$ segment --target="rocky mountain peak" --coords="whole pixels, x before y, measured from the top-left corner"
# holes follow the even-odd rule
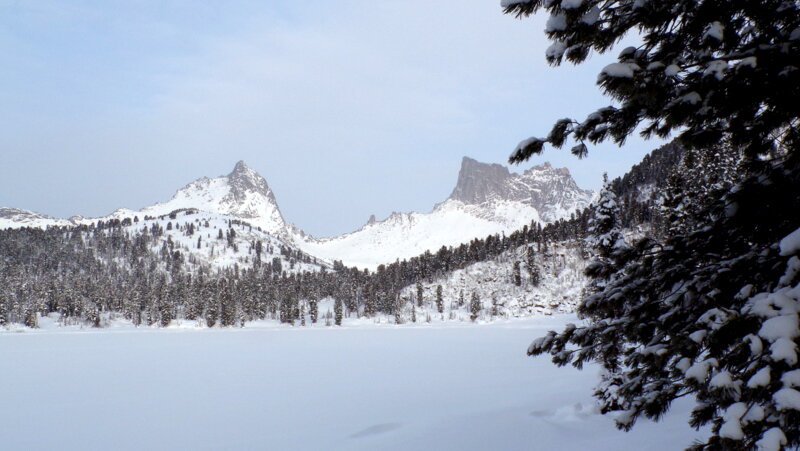
[[[571,178],[571,175],[567,167],[561,168],[554,168],[551,163],[546,161],[540,165],[535,165],[523,172],[524,175],[530,175],[537,172],[541,173],[544,172],[550,172],[558,176],[568,177]]]
[[[254,170],[248,167],[244,161],[238,161],[231,173],[227,176],[229,184],[231,188],[231,194],[235,199],[239,200],[244,198],[248,192],[254,193],[268,197],[274,202],[275,200],[271,190],[263,177]]]
[[[555,168],[548,162],[528,168],[522,174],[512,173],[504,165],[483,163],[464,156],[456,185],[449,198],[470,205],[478,205],[500,201],[514,201],[521,202],[536,209],[540,214],[542,220],[549,222],[569,214],[572,210],[585,208],[591,202],[592,192],[578,187],[567,168]]]
[[[465,156],[463,158],[456,185],[449,198],[469,204],[479,204],[493,199],[496,194],[502,192],[511,175],[507,167],[497,164],[491,164],[479,162],[471,158]]]

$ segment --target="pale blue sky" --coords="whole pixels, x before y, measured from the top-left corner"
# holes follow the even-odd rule
[[[227,174],[241,158],[268,180],[287,220],[320,237],[355,230],[373,213],[380,219],[393,211],[426,211],[448,196],[454,186],[462,155],[503,164],[517,142],[532,135],[545,136],[554,120],[568,115],[579,118],[608,103],[594,84],[597,72],[617,54],[594,56],[586,65],[551,68],[545,62],[544,17],[521,21],[502,14],[498,0],[272,1],[0,1],[0,206],[23,208],[61,217],[104,215],[119,207],[137,208],[170,198],[176,189],[199,177]],[[547,160],[570,169],[581,187],[597,189],[603,172],[619,176],[657,144],[636,139],[621,149],[609,144],[591,150],[588,159],[580,161],[564,150],[551,150],[520,168]]]

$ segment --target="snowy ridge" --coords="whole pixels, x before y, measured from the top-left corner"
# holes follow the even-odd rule
[[[59,219],[24,210],[0,207],[0,229],[6,228],[86,225],[99,221],[149,216],[156,217],[165,216],[175,211],[192,209],[214,214],[243,219],[268,233],[285,236],[287,228],[274,196],[265,179],[240,160],[231,173],[227,175],[213,178],[203,177],[178,190],[170,200],[137,210],[121,208],[104,217],[90,218],[75,216],[69,219]]]
[[[306,253],[330,260],[341,260],[347,265],[373,269],[379,265],[413,257],[428,251],[435,251],[444,246],[456,246],[474,239],[519,229],[533,220],[539,220],[538,212],[533,208],[517,202],[504,201],[485,206],[468,205],[456,200],[448,200],[436,206],[431,213],[394,213],[383,221],[370,223],[355,232],[338,237],[318,240],[307,236],[297,240],[298,246]]]
[[[307,271],[316,271],[329,266],[324,262],[312,261],[305,262],[293,255],[287,255],[287,250],[293,250],[292,246],[282,239],[261,230],[245,221],[231,220],[230,216],[189,210],[175,214],[149,219],[144,219],[124,227],[124,231],[132,236],[158,226],[162,231],[149,250],[156,254],[165,245],[173,252],[177,250],[187,257],[184,262],[184,269],[191,273],[197,273],[199,268],[206,267],[217,269],[231,269],[237,266],[242,269],[255,267],[257,261],[255,243],[260,242],[263,250],[258,259],[264,264],[273,264],[279,260],[281,269],[288,273],[301,273]],[[234,234],[229,240],[228,235],[232,230]]]
[[[434,321],[449,320],[470,321],[469,303],[474,292],[481,304],[478,321],[491,321],[504,318],[563,313],[573,313],[588,280],[584,273],[588,262],[581,254],[581,246],[561,242],[546,252],[535,253],[534,264],[538,270],[539,280],[534,282],[526,262],[528,246],[523,246],[503,253],[494,259],[469,265],[423,285],[423,307],[416,312],[417,320],[431,316]],[[442,297],[444,301],[444,314],[437,313],[434,301],[438,285],[442,285]],[[513,264],[520,261],[520,285],[514,284]],[[417,289],[414,285],[403,289],[401,295],[413,299]],[[410,305],[406,305],[403,314],[406,320],[410,317]]]
[[[329,239],[318,239],[305,235],[295,235],[297,246],[309,254],[332,260],[340,260],[347,265],[373,269],[380,265],[415,256],[428,251],[434,252],[443,246],[456,246],[488,235],[510,233],[534,221],[548,223],[567,217],[576,210],[586,208],[591,202],[594,192],[579,188],[566,168],[554,168],[548,163],[530,168],[521,174],[513,174],[503,165],[481,163],[464,156],[456,187],[448,199],[438,204],[428,213],[394,213],[381,222],[370,221],[358,231]]]
[[[428,213],[394,213],[381,222],[373,218],[361,229],[338,237],[319,239],[312,237],[284,220],[275,197],[265,179],[242,161],[238,162],[230,174],[213,178],[203,177],[179,189],[170,200],[137,210],[121,208],[106,217],[58,219],[32,212],[0,207],[0,228],[88,225],[99,221],[152,218],[157,219],[188,211],[205,213],[215,220],[242,220],[256,228],[259,233],[279,239],[284,245],[328,261],[339,260],[347,265],[373,269],[380,265],[415,256],[428,251],[435,252],[443,246],[456,246],[488,235],[510,233],[534,221],[547,223],[568,217],[573,211],[587,207],[593,192],[579,189],[566,168],[554,168],[548,163],[530,168],[522,174],[513,174],[503,165],[482,163],[464,157],[457,183],[449,198],[438,204]],[[204,260],[219,258],[217,254],[202,255],[201,249],[186,245],[187,252]],[[224,267],[230,265],[231,259],[223,259],[212,265]]]
[[[542,222],[553,222],[566,217],[575,210],[585,208],[592,201],[593,191],[580,189],[572,178],[567,168],[555,168],[548,162],[529,168],[521,174],[512,173],[503,165],[481,163],[464,156],[457,184],[449,198],[473,205],[485,205],[504,200],[520,202],[537,210]]]
[[[250,224],[262,228],[265,232],[276,235],[283,235],[287,228],[273,193],[265,179],[255,171],[245,165],[244,161],[239,161],[232,172],[226,176],[211,178],[204,177],[193,182],[178,190],[170,201],[143,208],[138,213],[142,215],[161,216],[176,210],[187,209],[195,209],[206,212],[246,219]],[[119,211],[129,217],[134,212],[123,210]]]
[[[0,207],[0,229],[29,227],[40,228],[45,228],[49,226],[64,226],[73,225],[73,221],[55,218],[35,212],[13,208]]]

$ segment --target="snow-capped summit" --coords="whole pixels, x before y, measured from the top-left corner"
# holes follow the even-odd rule
[[[49,216],[31,211],[14,208],[0,207],[0,230],[7,228],[18,228],[25,227],[46,228],[47,226],[64,225],[71,225],[71,221],[54,218]]]
[[[202,212],[242,219],[254,226],[259,227],[265,232],[280,237],[285,238],[291,235],[278,206],[276,199],[266,180],[254,170],[248,167],[244,161],[239,161],[229,174],[213,178],[203,177],[192,182],[177,191],[169,201],[159,203],[136,210],[125,208],[119,209],[106,216],[97,218],[87,218],[76,216],[66,219],[54,218],[34,212],[12,208],[0,208],[0,229],[5,228],[63,226],[90,224],[99,220],[120,219],[151,216],[156,217],[164,216],[179,210],[196,210]]]
[[[195,209],[206,212],[241,218],[271,234],[283,236],[286,232],[286,225],[274,195],[264,178],[246,165],[243,161],[239,161],[228,175],[212,178],[203,177],[178,190],[170,201],[143,208],[140,213],[145,215],[160,216],[181,209]]]
[[[511,173],[506,166],[483,163],[464,156],[455,188],[449,198],[438,204],[428,213],[393,213],[381,222],[372,218],[360,230],[334,238],[315,239],[306,235],[296,239],[297,245],[309,254],[332,260],[342,260],[345,264],[369,268],[418,255],[426,251],[434,252],[443,246],[454,246],[493,234],[510,233],[534,221],[548,223],[567,217],[572,212],[590,205],[593,193],[579,188],[566,168],[554,168],[548,163],[530,168],[522,174]]]
[[[503,201],[519,202],[534,208],[538,211],[540,219],[545,222],[552,222],[566,216],[576,209],[582,209],[590,204],[593,193],[578,187],[567,168],[555,168],[548,162],[529,168],[521,174],[512,173],[503,165],[482,163],[468,157],[464,157],[456,186],[448,199],[472,205],[478,205]]]
[[[99,220],[172,216],[184,209],[206,214],[208,220],[240,219],[279,240],[282,246],[296,247],[310,255],[328,260],[342,260],[345,264],[368,268],[418,255],[426,251],[436,251],[443,246],[454,246],[493,234],[509,233],[535,221],[550,222],[566,217],[575,210],[588,206],[593,193],[579,188],[565,168],[554,168],[548,163],[532,167],[521,174],[511,173],[504,165],[483,163],[464,157],[456,185],[450,196],[427,213],[394,213],[380,222],[373,215],[360,230],[334,238],[315,239],[284,220],[275,197],[266,180],[242,161],[238,162],[229,174],[213,178],[202,177],[179,189],[170,200],[137,210],[120,209],[105,217],[58,219],[18,209],[0,209],[0,228],[12,227],[89,224]]]

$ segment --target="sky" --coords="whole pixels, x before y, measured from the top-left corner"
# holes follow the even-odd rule
[[[266,178],[286,219],[315,236],[333,236],[360,228],[373,213],[380,220],[394,211],[429,211],[454,189],[462,156],[503,165],[518,142],[531,136],[545,136],[555,120],[564,117],[582,118],[610,102],[595,84],[598,72],[618,54],[593,55],[584,65],[547,66],[543,16],[521,20],[503,14],[498,0],[355,0],[187,1],[96,1],[0,0],[0,206],[27,209],[57,217],[105,215],[120,207],[136,209],[169,199],[177,189],[200,177],[228,174],[240,159]],[[511,170],[520,171],[545,161],[568,168],[582,188],[599,189],[603,173],[620,176],[660,143],[633,137],[621,148],[609,143],[590,148],[589,158],[578,160],[565,149],[552,149]]]

